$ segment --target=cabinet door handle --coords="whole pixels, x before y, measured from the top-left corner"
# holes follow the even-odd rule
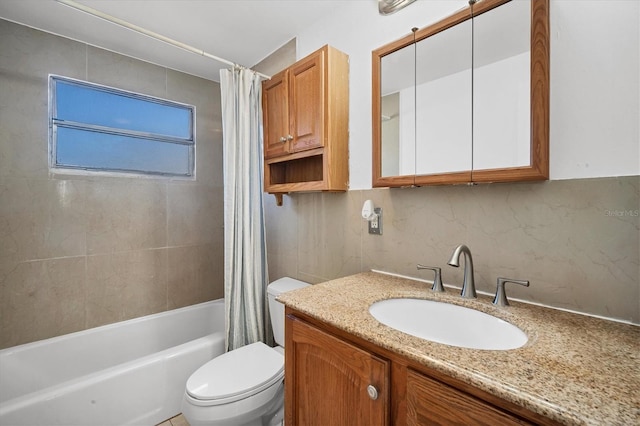
[[[367,392],[369,396],[372,400],[377,400],[378,398],[378,392],[376,388],[372,385],[369,385],[367,388]]]
[[[292,135],[287,135],[286,140],[291,141],[294,139]]]
[[[285,143],[287,140],[287,138],[283,136],[284,137],[280,137],[279,141],[282,143]]]

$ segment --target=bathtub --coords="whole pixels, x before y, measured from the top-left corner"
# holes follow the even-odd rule
[[[0,425],[83,425],[153,425],[180,413],[180,406],[187,379],[199,367],[212,358],[224,352],[224,299],[213,301],[57,337],[0,350]]]

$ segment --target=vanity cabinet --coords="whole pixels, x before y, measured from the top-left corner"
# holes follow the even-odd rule
[[[277,194],[299,191],[345,191],[348,187],[348,56],[332,47],[325,46],[263,82],[263,115],[265,192]]]
[[[548,419],[417,363],[287,307],[285,330],[285,424],[294,426],[311,425],[447,425],[453,424],[476,425],[498,425],[557,424]]]
[[[407,425],[449,425],[453,424],[468,425],[500,425],[504,426],[532,424],[526,421],[486,403],[468,394],[413,370],[409,369],[407,373]]]
[[[289,315],[286,324],[285,363],[286,425],[389,425],[389,361],[310,325]]]

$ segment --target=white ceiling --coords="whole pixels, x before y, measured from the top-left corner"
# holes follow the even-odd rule
[[[369,1],[372,8],[377,8],[377,0],[78,0],[77,2],[211,54],[248,67],[256,64],[307,28],[335,13],[345,1]],[[228,65],[185,51],[63,5],[53,0],[0,0],[0,18],[15,22],[80,41],[99,47],[212,80],[219,81],[219,69]]]

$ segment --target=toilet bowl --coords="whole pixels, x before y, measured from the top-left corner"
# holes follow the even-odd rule
[[[187,382],[182,404],[182,413],[191,426],[240,425],[282,425],[284,411],[284,306],[275,300],[279,294],[299,288],[305,287],[309,284],[290,278],[282,278],[270,284],[267,288],[270,314],[275,340],[279,346],[271,348],[260,341],[228,352],[213,359],[202,366],[191,375]]]

